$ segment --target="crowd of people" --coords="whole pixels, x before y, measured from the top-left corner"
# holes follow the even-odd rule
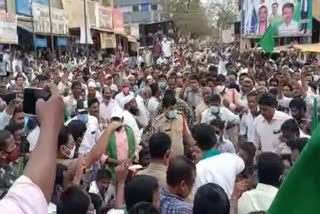
[[[319,96],[318,84],[320,69],[318,59],[311,55],[306,62],[299,61],[294,48],[271,56],[257,51],[241,53],[237,44],[227,45],[208,43],[201,45],[174,43],[172,39],[166,37],[155,41],[154,45],[133,57],[123,55],[112,60],[99,60],[94,57],[61,57],[60,61],[40,59],[36,63],[28,57],[16,58],[12,71],[0,77],[0,109],[0,213],[98,214],[115,213],[207,214],[212,213],[231,214],[266,213],[288,172],[299,156],[311,135],[312,111]],[[51,91],[51,97],[47,100],[39,99],[36,104],[36,116],[23,111],[30,100],[24,100],[24,90],[31,87],[40,88],[45,91]],[[15,97],[6,103],[5,96],[13,93]]]

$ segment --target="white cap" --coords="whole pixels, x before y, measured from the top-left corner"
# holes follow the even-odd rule
[[[111,117],[109,118],[120,118],[120,119],[124,117],[123,112],[123,111],[120,107],[116,107],[112,109]]]
[[[120,106],[124,109],[125,105],[132,101],[135,97],[132,95],[130,94],[128,95],[123,98],[122,98]]]
[[[96,88],[96,86],[95,82],[91,81],[88,83],[88,87]]]

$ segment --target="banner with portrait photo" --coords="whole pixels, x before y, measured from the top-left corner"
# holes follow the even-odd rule
[[[270,24],[273,28],[274,36],[284,37],[307,36],[312,36],[312,0],[242,0],[241,8],[242,12],[241,16],[241,30],[242,36],[247,37],[261,37],[265,32]]]

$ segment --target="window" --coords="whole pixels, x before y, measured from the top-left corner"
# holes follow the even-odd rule
[[[151,4],[151,10],[158,10],[158,5],[156,4]]]
[[[133,12],[138,12],[139,10],[139,5],[133,5],[132,8],[133,8]]]

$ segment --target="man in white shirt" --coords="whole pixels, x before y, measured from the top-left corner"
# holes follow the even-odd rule
[[[268,152],[258,155],[258,174],[259,182],[256,188],[250,191],[244,192],[238,201],[238,214],[245,214],[258,212],[262,211],[266,212],[269,208],[278,191],[278,188],[280,184],[280,176],[283,174],[284,166],[280,156],[274,153]]]
[[[161,44],[162,44],[163,57],[164,56],[166,58],[170,58],[172,54],[171,51],[171,47],[173,43],[171,39],[168,39],[165,35]]]
[[[117,101],[119,105],[121,105],[121,101],[127,96],[130,95],[134,96],[134,93],[130,91],[130,85],[128,79],[124,79],[122,83],[122,91],[115,96],[115,100]]]
[[[294,35],[299,32],[299,25],[294,19],[293,21],[294,9],[294,4],[288,2],[283,5],[282,12],[284,22],[283,24],[279,26],[279,35]]]
[[[112,95],[111,90],[109,86],[105,85],[103,89],[103,99],[101,103],[100,104],[100,115],[105,121],[110,122],[112,111],[113,108],[120,108],[118,102],[113,99],[112,100]]]
[[[67,112],[69,115],[70,116],[74,114],[77,106],[77,101],[80,100],[81,100],[81,94],[82,86],[80,82],[77,81],[73,82],[71,87],[72,93],[72,94],[64,98],[63,97]]]
[[[244,161],[238,156],[233,154],[227,153],[220,153],[217,149],[218,145],[217,140],[215,133],[210,125],[201,124],[194,127],[192,134],[197,146],[201,150],[200,161],[197,163],[196,168],[197,172],[193,192],[195,193],[199,187],[205,184],[210,183],[214,183],[220,185],[225,191],[229,199],[231,198],[237,175],[242,172],[245,166]]]
[[[254,142],[254,120],[260,113],[258,110],[258,95],[256,91],[251,91],[247,96],[248,106],[249,110],[245,113],[243,115],[241,119],[240,128],[240,136],[246,141]]]
[[[276,110],[277,102],[276,98],[272,95],[267,93],[261,96],[259,102],[259,106],[261,113],[255,120],[254,124],[255,130],[255,135],[254,139],[257,149],[263,152],[269,151],[270,152],[276,151],[280,142],[279,137],[281,133],[280,127],[286,120],[291,118],[290,115]]]

